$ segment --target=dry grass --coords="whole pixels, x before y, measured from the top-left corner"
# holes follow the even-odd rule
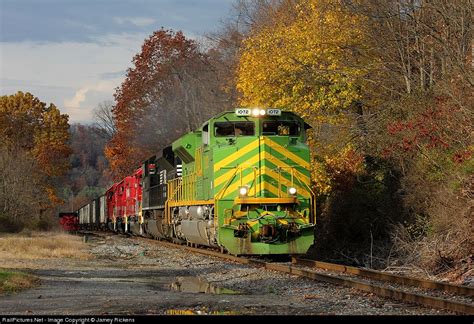
[[[11,293],[36,286],[39,284],[39,279],[31,275],[24,273],[20,272],[0,271],[0,294]]]
[[[430,217],[420,218],[420,222],[414,222],[408,225],[399,225],[393,230],[394,251],[397,256],[398,265],[405,267],[415,267],[422,270],[431,277],[439,279],[448,279],[451,283],[461,284],[465,281],[471,281],[474,266],[474,259],[473,254],[474,238],[472,230],[474,226],[473,208],[474,188],[474,177],[470,177],[469,181],[462,188],[465,192],[456,192],[449,188],[443,187],[437,188],[426,195],[429,199],[424,211]]]
[[[87,251],[87,246],[80,237],[62,233],[47,232],[45,233],[35,233],[27,234],[7,235],[0,237],[0,259],[5,260],[16,260],[20,259],[25,260],[48,259],[53,258],[71,258],[84,260],[89,258],[89,254]]]

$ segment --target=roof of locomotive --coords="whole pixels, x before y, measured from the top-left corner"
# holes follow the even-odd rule
[[[191,132],[201,131],[203,127],[207,124],[212,120],[218,119],[226,115],[233,115],[236,117],[244,117],[261,118],[261,116],[237,116],[235,110],[231,111],[224,111],[216,115],[202,123],[200,127]],[[295,113],[291,111],[286,110],[282,110],[280,109],[281,111],[281,115],[277,115],[273,116],[269,115],[262,117],[268,117],[281,118],[283,114],[288,115],[286,116],[291,115],[294,117],[303,121],[305,125],[305,129],[309,129],[312,128],[311,126],[304,121],[304,119]],[[264,109],[272,109],[274,108],[261,108]],[[249,109],[254,109],[254,107],[250,108],[246,108]],[[279,108],[275,108],[275,109],[279,109]],[[235,109],[239,109],[239,106],[238,108]]]
[[[236,113],[235,110],[227,110],[229,111],[224,111],[214,116],[207,121],[214,119],[222,117],[223,115],[230,114],[234,114]],[[293,116],[299,117],[297,114],[291,111],[285,110],[283,110],[279,108],[274,108],[281,110],[281,113],[290,114],[295,115]],[[258,108],[261,109],[274,109],[270,107],[266,107],[268,108]],[[253,107],[251,108],[245,108],[248,109],[254,109],[258,107]],[[279,116],[271,116],[274,117],[281,117]],[[239,109],[240,107],[236,108],[234,109]],[[249,116],[252,117],[254,116]],[[243,106],[242,108],[244,108]],[[249,117],[248,115],[247,117]]]
[[[256,117],[257,116],[237,116],[235,110],[227,110],[229,111],[224,111],[219,113],[211,118],[210,118],[201,124],[202,125],[193,131],[196,131],[201,130],[203,126],[207,124],[210,120],[218,119],[226,115],[233,115],[236,117],[246,117],[261,118],[260,116]],[[276,109],[280,109],[282,114],[288,115],[292,115],[297,118],[303,120],[300,116],[295,113],[291,111],[285,110],[283,110],[279,108],[274,108]],[[277,115],[273,116],[268,115],[263,117],[282,117],[281,115]],[[268,108],[260,108],[263,109],[274,109],[270,107],[266,107]],[[245,108],[248,109],[253,109],[258,107],[253,107],[251,108]],[[234,109],[238,109],[241,107],[238,107]]]
[[[163,150],[172,147],[173,143],[182,140],[182,138],[188,134],[191,134],[202,131],[203,127],[211,121],[222,117],[226,115],[230,115],[232,114],[236,117],[250,117],[259,118],[261,117],[247,116],[236,116],[236,111],[234,110],[242,107],[238,107],[233,110],[224,111],[217,114],[210,118],[204,122],[197,128],[187,133],[182,135],[178,138],[174,140],[169,144],[162,148],[158,150],[156,154],[146,159],[142,160],[142,164],[151,159],[155,159],[163,156]],[[303,121],[305,125],[305,129],[313,128],[308,124],[306,123],[302,117],[291,111],[285,110],[280,109],[282,114],[291,115]],[[271,117],[282,117],[281,114],[280,116],[269,116]],[[272,109],[270,106],[264,109]],[[247,108],[249,109],[253,109],[258,107]],[[114,188],[112,186],[109,190]]]

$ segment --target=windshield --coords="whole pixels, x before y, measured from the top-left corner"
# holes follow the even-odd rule
[[[241,136],[255,136],[255,122],[216,122],[214,125],[215,133],[215,137]]]
[[[300,136],[300,124],[295,121],[264,121],[262,125],[262,135],[267,135],[288,136]]]

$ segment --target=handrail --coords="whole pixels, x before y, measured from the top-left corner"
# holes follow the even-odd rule
[[[312,196],[315,193],[308,186],[306,183],[302,182],[298,176],[298,172],[295,167],[291,166],[285,167],[277,167],[270,170],[277,173],[278,173],[278,197],[282,199],[282,193],[281,189],[282,185],[284,185],[286,181],[290,182],[289,186],[293,186],[295,183],[295,179],[297,180],[301,187],[305,187]],[[240,184],[240,186],[247,185],[248,183],[243,184],[243,175],[245,171],[250,169],[253,170],[253,179],[250,183],[249,189],[253,189],[253,196],[256,197],[257,195],[256,187],[257,179],[257,174],[258,168],[255,166],[236,166],[232,167],[226,167],[229,169],[234,169],[233,173],[228,179],[225,184],[219,192],[215,195],[216,199],[222,199],[226,191],[234,179],[236,174],[239,173],[239,179],[237,180]],[[283,171],[287,172],[290,176],[290,179],[286,179],[286,178],[282,176]],[[288,171],[284,169],[289,169]]]
[[[310,191],[311,195],[311,207],[313,216],[311,220],[310,218],[310,222],[315,223],[316,221],[316,196],[312,189],[307,184],[300,180],[298,176],[297,175],[295,176],[300,185],[302,184]]]
[[[216,195],[216,199],[222,199],[223,196],[225,191],[228,187],[234,178],[238,170],[238,167],[235,167],[235,170],[231,177],[230,177],[226,183],[222,188]],[[220,198],[219,196],[220,193]]]
[[[278,175],[278,197],[281,198],[282,196],[281,187],[283,183],[283,181],[281,176],[282,172],[281,171],[285,169],[289,169],[291,170],[290,177],[291,178],[290,182],[290,186],[293,186],[294,184],[294,170],[295,168],[291,166],[286,166],[288,167],[277,167],[271,170],[273,171],[277,171]],[[284,180],[288,180],[284,178],[283,178]]]
[[[169,202],[190,201],[196,200],[196,193],[197,177],[196,173],[190,173],[192,174],[182,176],[178,178],[172,179],[167,182],[168,186],[168,191],[170,194],[167,199]]]
[[[170,222],[171,208],[169,203],[182,202],[189,202],[197,200],[197,180],[199,175],[195,172],[178,178],[172,179],[167,182],[168,195],[165,208],[168,219]],[[290,182],[285,186],[294,186],[296,181],[301,187],[307,189],[310,194],[310,209],[312,217],[310,215],[310,221],[315,220],[316,212],[315,194],[311,188],[304,182],[300,178],[298,172],[295,167],[291,166],[286,167],[278,167],[271,170],[278,173],[278,198],[282,198],[283,194],[281,188],[283,184]],[[247,185],[248,183],[243,184],[244,172],[251,169],[253,173],[253,179],[249,184],[249,191],[250,193],[253,186],[253,197],[257,197],[257,176],[258,168],[254,166],[236,166],[230,168],[235,170],[223,186],[215,196],[215,200],[216,202],[224,197],[227,190],[234,180],[238,172],[240,177],[237,180],[240,185]],[[285,172],[290,175],[290,180],[281,175]]]

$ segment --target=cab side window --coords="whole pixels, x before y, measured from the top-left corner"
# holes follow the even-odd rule
[[[209,145],[209,124],[207,124],[203,126],[202,137],[202,141],[203,145]]]

